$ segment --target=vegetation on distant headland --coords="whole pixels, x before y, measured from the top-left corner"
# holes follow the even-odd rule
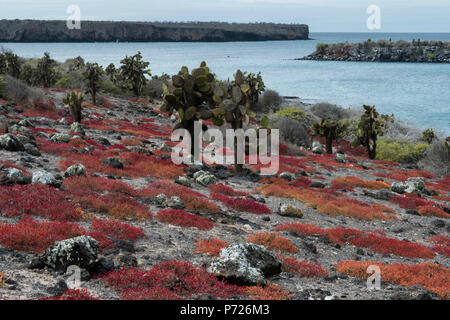
[[[283,141],[310,149],[315,139],[326,145],[326,153],[330,154],[336,151],[364,154],[371,159],[385,160],[418,165],[430,171],[440,173],[449,173],[449,144],[439,132],[432,129],[421,131],[387,115],[380,115],[374,107],[364,106],[364,110],[346,109],[326,103],[321,103],[310,106],[302,104],[294,106],[284,99],[275,90],[266,90],[261,74],[257,74],[237,71],[232,82],[218,80],[206,63],[191,72],[184,66],[177,75],[152,76],[149,69],[149,62],[144,61],[140,53],[130,57],[125,57],[118,68],[112,64],[104,68],[95,63],[87,63],[80,57],[69,59],[63,63],[55,62],[47,52],[41,59],[24,59],[9,51],[3,51],[0,56],[0,97],[20,102],[28,100],[34,103],[43,99],[38,91],[27,86],[39,86],[56,90],[69,91],[64,102],[68,105],[75,121],[80,123],[82,116],[82,105],[101,105],[108,104],[107,95],[113,95],[161,101],[163,111],[181,120],[175,128],[182,127],[192,132],[194,120],[201,119],[217,126],[227,123],[235,129],[242,128],[252,124],[260,127],[279,128]],[[87,104],[81,91],[90,97],[91,104]]]
[[[82,27],[78,30],[69,30],[66,25],[66,21],[30,20],[0,20],[0,42],[125,42],[216,42],[239,41],[263,41],[286,40],[309,40],[309,25],[297,24],[252,23],[248,24],[215,22],[186,22],[182,23],[166,22],[82,21]]]
[[[388,40],[373,41],[370,39],[361,43],[345,43],[331,44],[319,43],[316,47],[316,51],[310,55],[300,59],[301,60],[350,61],[383,62],[418,62],[441,63],[450,63],[450,42],[436,41],[413,40],[411,43],[403,40],[395,42]]]

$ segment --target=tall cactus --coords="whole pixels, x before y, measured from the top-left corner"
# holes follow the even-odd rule
[[[91,95],[92,103],[94,105],[96,105],[96,95],[99,87],[99,83],[103,72],[103,68],[96,63],[87,63],[86,65],[86,69],[83,73],[83,76],[85,80],[87,87],[88,88]]]
[[[376,158],[376,154],[377,140],[378,136],[383,136],[383,130],[390,118],[383,115],[379,117],[379,115],[374,106],[362,105],[365,111],[360,120],[358,126],[356,134],[357,136],[356,140],[351,145],[355,146],[361,145],[367,148],[368,156],[372,160]]]
[[[450,163],[450,135],[449,138],[448,136],[444,142],[445,147],[447,148],[448,154],[448,159]]]
[[[164,93],[164,101],[161,110],[170,114],[177,110],[180,120],[174,129],[183,128],[189,131],[193,137],[194,131],[194,122],[199,119],[206,120],[212,118],[214,115],[211,109],[215,103],[213,99],[214,91],[216,87],[215,76],[211,72],[206,62],[202,62],[199,68],[193,69],[190,74],[188,67],[182,67],[179,73],[173,76],[171,82],[167,85],[163,85]],[[192,144],[191,149],[193,155],[194,153],[194,145]]]
[[[21,67],[22,63],[19,57],[15,54],[11,52],[7,51],[2,54],[0,52],[0,74],[7,74],[13,77],[18,78],[19,78],[20,72]]]
[[[347,128],[344,122],[340,121],[332,121],[327,119],[323,119],[314,123],[312,129],[313,135],[318,135],[326,139],[326,150],[327,154],[332,154],[332,146],[333,140],[337,140],[346,134]]]
[[[45,52],[43,58],[39,59],[37,66],[38,71],[38,75],[39,81],[43,87],[47,88],[52,86],[56,81],[58,76],[57,77],[57,73],[54,69],[55,65],[57,64],[55,60],[51,59],[49,52]]]
[[[135,55],[130,57],[126,56],[121,62],[122,66],[120,68],[120,75],[124,80],[129,90],[130,88],[137,97],[141,94],[143,86],[146,84],[147,80],[145,74],[151,76],[150,70],[148,69],[149,63],[142,60],[141,52],[139,52]]]
[[[82,117],[82,105],[84,97],[84,93],[78,93],[74,91],[71,91],[73,92],[67,94],[66,98],[62,100],[64,103],[69,105],[70,111],[75,123],[76,122],[81,123]]]

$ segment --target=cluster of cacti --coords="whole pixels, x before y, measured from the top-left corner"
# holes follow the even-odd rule
[[[51,59],[49,52],[45,52],[43,58],[39,59],[37,66],[38,78],[39,82],[42,86],[46,88],[50,87],[56,82],[58,78],[58,74],[55,70],[54,68],[57,64],[55,60]]]
[[[102,67],[100,66],[96,63],[87,63],[86,66],[84,73],[83,71],[83,76],[86,82],[86,85],[90,92],[93,106],[94,105],[96,105],[96,96],[103,71]]]
[[[20,74],[21,64],[20,58],[15,54],[11,52],[7,51],[3,53],[0,53],[0,74],[7,74],[13,77],[18,78]]]
[[[140,52],[135,55],[130,57],[126,56],[121,62],[121,66],[119,70],[120,74],[119,74],[123,81],[127,89],[132,90],[135,95],[138,96],[141,94],[143,86],[146,84],[147,80],[145,74],[151,76],[150,70],[148,69],[149,63],[142,60],[142,56]]]
[[[83,69],[85,67],[85,63],[84,59],[80,56],[79,56],[75,58],[70,62],[72,62],[69,68],[69,71],[74,71]]]
[[[367,148],[368,155],[371,160],[376,159],[376,152],[377,142],[378,136],[383,136],[383,130],[388,122],[392,119],[387,116],[383,115],[379,116],[378,112],[376,111],[375,106],[371,106],[363,105],[365,111],[360,120],[358,126],[356,133],[356,140],[351,144],[355,147],[361,145]]]
[[[422,141],[427,142],[425,143],[431,144],[436,137],[433,129],[428,129],[424,130],[422,134],[423,134]]]
[[[332,145],[333,141],[338,139],[344,136],[347,132],[347,127],[345,123],[341,121],[329,120],[327,119],[323,119],[314,123],[312,127],[312,134],[317,135],[326,139],[326,151],[328,154],[332,154]]]
[[[265,91],[265,84],[263,80],[260,72],[257,74],[251,73],[247,74],[245,71],[243,74],[247,84],[249,85],[249,89],[247,93],[249,100],[250,106],[253,106],[257,104],[259,100],[259,96]]]
[[[450,137],[447,137],[445,141],[444,140],[444,144],[447,149],[448,153],[448,158],[450,162]]]
[[[4,81],[4,78],[0,76],[0,97],[1,99],[4,95],[4,92],[6,85]]]
[[[75,122],[81,123],[82,117],[82,105],[84,97],[84,93],[78,93],[74,91],[71,91],[73,92],[67,94],[66,98],[63,99],[63,102],[68,105],[69,105],[70,112]]]

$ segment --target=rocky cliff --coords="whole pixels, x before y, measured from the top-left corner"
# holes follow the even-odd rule
[[[140,22],[117,22],[95,21],[82,21],[80,30],[69,30],[66,25],[66,21],[11,20],[0,20],[0,42],[130,42],[191,42],[195,41],[204,42],[249,41],[288,40],[307,40],[309,35],[309,29],[307,25],[268,24],[264,23],[258,24],[200,23],[162,23]]]
[[[315,52],[299,60],[347,61],[384,62],[425,62],[450,63],[450,42],[434,41],[421,41],[419,40],[411,42],[401,41],[397,42],[385,41],[377,41],[379,42],[368,41],[361,43],[318,44]]]

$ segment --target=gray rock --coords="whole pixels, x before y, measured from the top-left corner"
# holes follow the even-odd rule
[[[216,184],[218,180],[212,173],[204,171],[201,170],[201,171],[196,172],[193,176],[196,182],[206,187],[207,186],[214,184]]]
[[[58,185],[58,182],[56,178],[51,173],[41,170],[33,172],[32,179],[32,183],[42,183],[42,184],[55,186]]]
[[[15,136],[11,134],[5,134],[0,136],[0,149],[4,149],[8,151],[23,151],[25,150],[24,146],[20,140]]]
[[[244,244],[239,244],[231,245],[221,250],[219,258],[212,262],[206,270],[210,273],[224,279],[229,283],[240,285],[262,285],[266,284],[266,278],[276,275],[281,273],[281,263],[274,254],[273,254],[263,246],[248,243]]]
[[[281,203],[279,206],[278,213],[281,216],[298,218],[302,218],[303,216],[303,215],[300,209],[290,206],[291,205]]]
[[[85,136],[85,132],[83,126],[78,122],[74,122],[71,126],[71,131],[82,137]]]
[[[324,152],[324,148],[318,141],[314,141],[312,145],[312,152],[316,154],[322,154]]]
[[[425,193],[429,193],[425,186],[425,180],[424,178],[412,177],[414,178],[409,178],[404,182],[397,182],[393,183],[391,189],[392,191],[400,194],[407,193],[412,193],[420,195],[420,194]]]
[[[161,194],[157,195],[154,199],[157,204],[161,206],[164,206],[167,201],[168,201],[168,197],[164,194]]]
[[[335,156],[335,161],[339,163],[346,163],[347,161],[347,156],[345,154],[341,153],[337,153]]]
[[[55,133],[57,134],[53,134],[50,139],[54,142],[57,143],[67,143],[71,140],[72,136],[68,134],[60,133]]]
[[[110,157],[112,158],[107,158],[102,160],[102,164],[103,163],[116,169],[124,169],[124,166],[120,157]]]
[[[191,187],[191,183],[190,182],[186,177],[182,176],[178,176],[175,180],[175,183],[188,187]]]
[[[68,125],[68,123],[66,119],[65,118],[61,118],[58,122],[59,125]]]
[[[295,179],[295,175],[289,172],[282,172],[279,176],[279,177],[288,181],[294,181]]]
[[[185,208],[185,204],[184,203],[179,197],[173,196],[167,202],[166,200],[165,206],[166,206],[173,209],[183,209]]]
[[[34,127],[33,123],[27,119],[25,119],[21,120],[18,124],[19,126],[30,127]]]
[[[56,242],[54,246],[47,248],[44,253],[40,256],[40,260],[47,266],[56,269],[61,269],[65,270],[68,266],[75,265],[89,270],[95,263],[97,259],[99,244],[96,240],[88,236],[81,236]]]
[[[18,169],[14,168],[9,168],[2,170],[0,173],[0,185],[10,185],[20,183],[22,183],[24,179],[24,176],[22,171]]]
[[[26,150],[24,151],[33,156],[40,157],[41,155],[40,151],[33,145],[29,143],[28,143],[24,145],[25,149]]]
[[[87,170],[86,169],[81,163],[70,166],[71,167],[67,168],[64,174],[65,177],[78,176],[87,174]]]

